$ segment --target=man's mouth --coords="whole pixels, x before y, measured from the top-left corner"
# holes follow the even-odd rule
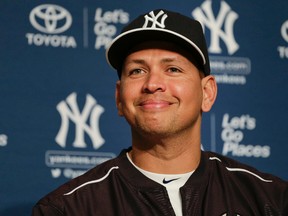
[[[160,109],[169,107],[172,103],[168,101],[164,100],[158,100],[148,99],[150,100],[145,100],[140,102],[139,105],[141,108],[146,109]]]

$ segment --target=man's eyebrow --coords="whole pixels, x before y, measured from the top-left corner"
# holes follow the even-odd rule
[[[177,61],[177,58],[171,57],[167,58],[165,58],[161,59],[162,64],[163,63],[167,63]]]
[[[140,59],[132,59],[127,61],[126,63],[130,64],[131,63],[142,64],[146,64],[146,60],[144,59],[138,58]],[[180,60],[175,57],[167,57],[166,59],[166,57],[160,60],[161,63],[167,63],[174,62],[178,60]]]
[[[128,60],[126,63],[130,64],[131,63],[141,64],[145,64],[146,61],[143,59],[130,59],[132,60]]]

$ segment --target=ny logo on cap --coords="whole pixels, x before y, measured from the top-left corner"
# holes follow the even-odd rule
[[[156,16],[154,15],[154,11],[152,11],[148,14],[150,15],[145,15],[144,18],[145,18],[145,22],[142,28],[149,28],[148,25],[149,21],[150,22],[152,23],[150,27],[151,28],[156,28],[157,26],[161,28],[165,28],[165,24],[164,23],[166,19],[168,16],[168,15],[163,13],[165,12],[161,10],[161,12],[160,10]],[[159,23],[158,19],[160,19],[161,16],[161,19]]]

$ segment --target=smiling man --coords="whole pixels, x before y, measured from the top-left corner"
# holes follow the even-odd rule
[[[124,116],[131,128],[132,135],[131,148],[125,150],[116,158],[106,162],[92,169],[85,174],[67,183],[40,200],[33,209],[33,216],[44,215],[50,216],[57,215],[115,215],[119,216],[146,215],[175,215],[180,216],[193,215],[198,216],[243,215],[288,215],[288,184],[274,176],[262,173],[250,167],[215,153],[201,151],[201,124],[203,112],[209,112],[213,105],[217,94],[217,86],[214,78],[210,73],[208,53],[202,28],[199,22],[174,12],[163,10],[156,10],[140,16],[130,23],[112,42],[106,53],[109,64],[117,70],[119,78],[116,87],[116,103],[119,115]]]
[[[214,78],[210,75],[205,77],[202,71],[195,66],[195,58],[180,47],[170,42],[156,41],[148,41],[136,46],[127,56],[122,67],[121,79],[117,82],[116,99],[119,114],[124,116],[131,126],[133,147],[129,154],[135,164],[140,167],[151,172],[172,174],[189,172],[193,170],[198,166],[200,159],[200,138],[201,116],[203,111],[209,111],[216,97],[216,84]],[[186,161],[179,167],[182,161]]]

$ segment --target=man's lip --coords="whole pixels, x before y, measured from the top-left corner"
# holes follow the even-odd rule
[[[147,108],[163,108],[168,106],[172,104],[174,104],[166,100],[154,100],[148,99],[150,100],[145,100],[140,102],[139,105],[140,107]]]

